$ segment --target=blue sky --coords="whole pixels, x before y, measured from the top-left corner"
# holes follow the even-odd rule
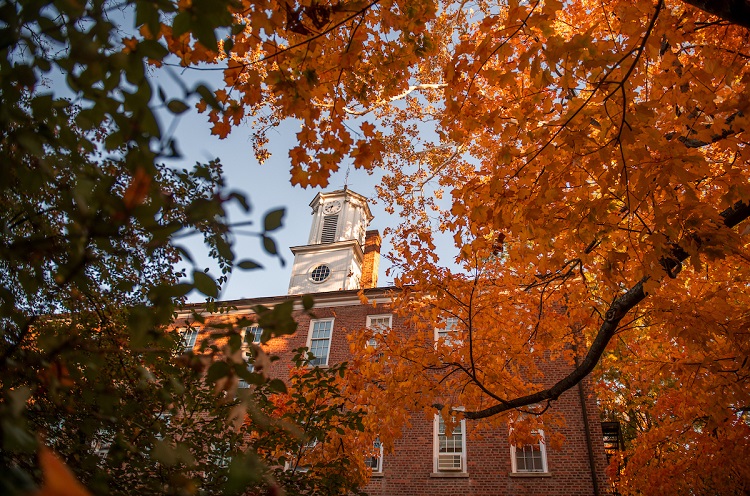
[[[283,268],[278,260],[265,254],[257,237],[239,234],[235,238],[235,250],[238,260],[249,258],[263,265],[264,270],[234,271],[219,297],[224,300],[286,294],[293,260],[289,247],[306,244],[309,232],[311,219],[310,203],[319,189],[304,189],[290,185],[288,150],[294,145],[295,135],[300,125],[289,121],[270,133],[269,151],[273,154],[262,166],[255,158],[249,138],[252,130],[248,124],[240,125],[224,140],[211,134],[206,114],[200,114],[193,108],[178,117],[177,122],[171,123],[172,116],[162,113],[163,130],[174,126],[174,135],[184,159],[168,161],[169,165],[176,167],[189,167],[197,161],[205,162],[218,157],[223,165],[229,190],[238,190],[247,196],[253,208],[251,219],[260,223],[266,211],[282,207],[286,209],[283,227],[274,233],[279,250],[286,262]],[[370,175],[345,163],[339,171],[332,176],[328,191],[344,187],[348,167],[348,188],[374,200],[378,175]],[[210,88],[218,88],[222,83],[220,72],[188,70],[174,72],[189,88],[200,81]],[[219,275],[206,255],[206,251],[196,237],[185,243],[200,268],[209,267],[211,276]],[[397,221],[384,211],[383,205],[373,202],[370,206],[375,217],[369,228],[381,230]],[[154,70],[154,84],[162,85],[167,93],[179,97],[181,92],[170,75],[162,70]],[[382,259],[378,285],[386,285],[393,281],[384,275],[388,262]],[[202,302],[203,296],[195,292],[190,295],[190,302]],[[389,241],[384,239],[383,251],[391,249]],[[253,231],[252,226],[239,231]],[[241,220],[238,215],[231,220]]]

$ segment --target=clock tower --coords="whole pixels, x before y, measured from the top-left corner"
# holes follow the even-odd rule
[[[373,235],[378,237],[378,257],[379,255],[379,236],[376,231],[367,232],[367,227],[373,217],[365,197],[345,188],[341,190],[318,193],[311,203],[312,213],[312,224],[307,245],[292,247],[291,250],[295,256],[288,294],[301,294],[362,288],[362,280],[368,281],[372,280],[372,274],[363,274],[363,266],[368,267],[373,264],[366,263],[365,248],[366,236],[369,241]]]

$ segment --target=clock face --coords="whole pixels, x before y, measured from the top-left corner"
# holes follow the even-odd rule
[[[323,212],[326,214],[334,214],[338,212],[341,208],[341,202],[339,201],[335,201],[327,203],[326,203],[323,208]]]

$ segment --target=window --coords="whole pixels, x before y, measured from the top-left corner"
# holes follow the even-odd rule
[[[537,436],[538,441],[536,443],[519,446],[511,446],[511,451],[512,473],[545,473],[548,471],[547,466],[546,447],[544,439],[544,435],[542,431],[534,431],[533,434]]]
[[[232,459],[231,452],[231,447],[229,443],[225,442],[226,443],[210,443],[209,452],[207,459],[207,462],[221,469],[228,468]]]
[[[197,337],[199,332],[198,329],[190,327],[191,328],[181,328],[178,330],[181,340],[181,346],[183,353],[191,352],[196,344]]]
[[[165,438],[171,422],[172,415],[168,412],[163,412],[156,414],[155,423],[156,429],[157,427],[157,431],[155,434],[155,438],[160,441],[163,441]]]
[[[335,242],[337,227],[338,215],[325,215],[323,219],[323,224],[321,234],[321,244],[326,244]]]
[[[435,472],[465,472],[466,445],[465,440],[465,419],[456,424],[451,435],[446,434],[446,426],[442,416],[438,414],[435,418],[435,461],[434,466]],[[454,416],[453,421],[456,420]]]
[[[309,348],[315,357],[310,364],[314,366],[326,366],[328,363],[333,323],[333,319],[328,319],[324,320],[315,320],[311,322],[309,342]]]
[[[325,264],[321,264],[314,267],[310,273],[310,279],[315,283],[320,283],[325,281],[330,276],[331,272],[330,267]]]
[[[95,436],[91,444],[93,454],[101,458],[106,458],[111,448],[114,438],[112,431],[105,429],[100,429],[96,431]]]
[[[365,465],[370,468],[371,468],[373,473],[382,473],[383,469],[383,446],[379,438],[376,438],[373,444],[373,447],[376,454],[375,455],[366,457],[365,461]]]
[[[254,371],[253,356],[249,343],[260,344],[263,332],[263,329],[256,324],[243,329],[241,335],[242,340],[241,351],[242,359],[247,363],[247,369],[250,373]],[[250,386],[248,382],[243,379],[239,379],[238,388],[249,388]]]
[[[285,465],[285,470],[297,473],[307,473],[310,469],[310,465],[303,463],[307,454],[315,450],[318,443],[317,439],[314,438],[307,442],[308,443],[301,444],[297,453],[289,453],[289,458]]]
[[[256,344],[260,344],[262,339],[263,329],[256,324],[244,329],[242,339],[243,343],[243,347],[245,347],[245,344],[250,342]],[[252,339],[249,338],[252,337]]]
[[[444,343],[448,345],[452,343],[460,343],[460,341],[457,337],[458,329],[458,318],[454,317],[449,317],[444,319],[442,327],[435,329],[435,340],[439,342],[442,338]]]
[[[373,330],[373,334],[382,334],[388,331],[391,327],[391,322],[392,318],[391,315],[372,315],[367,317],[367,322],[366,327]],[[367,345],[370,347],[374,347],[377,345],[377,341],[374,337],[369,339]]]

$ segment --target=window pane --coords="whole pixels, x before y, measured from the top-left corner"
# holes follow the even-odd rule
[[[311,361],[312,365],[327,365],[332,325],[332,321],[314,321],[313,325],[310,348],[310,350],[316,358]]]
[[[516,468],[518,472],[544,472],[543,455],[539,444],[535,444],[533,445],[523,445],[525,446],[515,448],[516,464]]]
[[[441,328],[436,329],[436,339],[439,340],[442,338],[445,339],[445,344],[450,344],[456,340],[456,333],[458,330],[458,318],[454,317],[450,317],[443,320]]]
[[[262,333],[263,335],[263,329],[256,325],[247,328],[251,335],[246,337],[246,340],[256,344],[261,343]]]
[[[442,418],[439,415],[438,436],[439,453],[462,453],[462,448],[463,442],[462,425],[460,421],[453,430],[453,435],[449,436],[445,435],[445,424]]]
[[[371,468],[373,472],[382,472],[382,445],[378,437],[373,444],[374,449],[380,453],[374,456],[369,456],[365,458],[365,465],[370,468]]]
[[[198,331],[197,329],[184,329],[179,331],[181,338],[181,344],[184,352],[192,351],[195,345],[197,339]]]

